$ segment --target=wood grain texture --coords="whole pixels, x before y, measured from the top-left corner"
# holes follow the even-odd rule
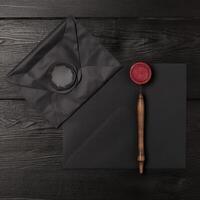
[[[62,170],[62,130],[52,128],[41,116],[28,106],[26,102],[22,100],[1,100],[0,103],[0,160],[0,199],[18,198],[25,199],[106,199],[122,199],[124,196],[127,199],[137,198],[144,199],[150,198],[155,199],[179,199],[183,200],[195,195],[190,193],[190,189],[196,190],[196,197],[200,197],[197,189],[198,185],[200,172],[199,173],[200,159],[199,141],[200,137],[199,133],[200,115],[200,101],[188,101],[187,142],[187,170],[181,171],[156,171],[150,170],[146,171],[145,176],[140,176],[136,170]]]
[[[148,62],[157,62],[188,63],[188,99],[196,99],[200,98],[200,72],[199,68],[200,62],[200,20],[190,21],[192,20],[148,20],[126,19],[80,19],[81,23],[100,40],[103,45],[124,65],[130,65],[134,62],[141,60]],[[21,98],[15,87],[7,83],[5,79],[7,73],[18,63],[46,36],[62,21],[60,20],[0,20],[0,99],[15,98]]]
[[[71,15],[82,17],[146,17],[198,17],[200,16],[199,12],[200,4],[197,0],[188,0],[184,1],[178,0],[174,1],[174,0],[163,1],[157,0],[116,0],[76,0],[77,1],[69,0],[39,0],[41,1],[33,0],[0,0],[0,17],[51,17],[65,17]]]
[[[1,100],[0,103],[0,169],[8,168],[7,169],[13,168],[18,169],[24,168],[39,169],[53,168],[55,170],[56,166],[60,169],[61,165],[62,149],[62,129],[56,129],[51,126],[43,117],[28,105],[26,101],[20,100]],[[198,142],[200,138],[199,132],[200,118],[200,101],[190,101],[188,103],[188,107],[187,114],[188,112],[187,129],[187,138],[189,142],[188,144],[190,145],[187,154],[187,158],[191,160],[188,167],[194,169],[198,166],[200,166],[200,150],[198,150]]]
[[[153,173],[142,177],[135,172],[131,171],[119,171],[87,170],[78,171],[68,170],[64,172],[60,170],[30,170],[3,170],[0,175],[2,186],[0,189],[1,197],[7,200],[12,199],[18,200],[19,199],[27,200],[34,199],[40,200],[49,199],[62,200],[66,199],[81,200],[100,200],[104,199],[115,200],[127,199],[125,200],[140,199],[164,200],[171,199],[173,200],[178,199],[183,199],[183,194],[181,193],[186,185],[186,179],[182,177],[181,173],[177,172],[159,173]]]
[[[199,190],[200,174],[200,150],[199,146],[200,136],[199,132],[200,128],[200,80],[200,19],[191,20],[179,19],[170,20],[166,19],[127,19],[88,18],[79,20],[125,65],[142,59],[149,62],[181,62],[188,63],[188,93],[187,140],[187,169],[183,171],[147,171],[146,175],[141,177],[136,171],[128,170],[62,170],[62,129],[54,129],[49,124],[40,114],[30,108],[18,93],[17,89],[5,81],[5,75],[45,37],[62,20],[41,20],[37,19],[0,20],[0,144],[0,200],[36,200],[53,199],[58,200],[67,199],[80,200],[125,199],[180,200],[200,200]],[[21,8],[22,15],[38,16],[38,12],[46,12],[43,8],[45,1],[32,2],[27,11],[29,1],[18,1],[11,5],[12,1],[0,1],[0,5],[7,4],[9,6],[0,6],[0,17],[4,14],[17,15],[17,10]],[[50,16],[54,11],[56,16],[59,10],[63,12],[58,2],[57,11],[53,10],[50,14],[44,13],[45,16]],[[20,2],[24,3],[24,8],[20,7]],[[77,2],[77,9],[81,6]]]
[[[34,169],[43,168],[55,168],[56,167],[61,168],[62,164],[62,131],[59,129],[55,129],[51,127],[49,123],[34,110],[27,105],[25,101],[5,101],[1,100],[0,103],[0,170],[5,169],[17,169],[36,168]]]

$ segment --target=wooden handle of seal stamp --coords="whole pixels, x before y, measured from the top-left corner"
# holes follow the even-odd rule
[[[144,150],[144,113],[145,109],[144,102],[144,98],[141,92],[138,97],[137,104],[137,116],[138,132],[138,155],[137,159],[139,167],[139,173],[142,174],[143,174],[144,168],[145,155]]]

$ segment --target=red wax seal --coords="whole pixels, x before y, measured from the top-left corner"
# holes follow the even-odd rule
[[[147,83],[151,78],[152,73],[151,70],[150,66],[147,64],[143,62],[138,62],[134,64],[133,64],[130,69],[130,77],[133,82],[140,85]]]

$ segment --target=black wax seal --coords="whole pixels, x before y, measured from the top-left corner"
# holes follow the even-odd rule
[[[66,64],[57,64],[52,66],[49,72],[49,76],[51,84],[52,84],[53,88],[59,92],[60,91],[64,91],[68,90],[72,87],[74,86],[76,79],[76,71],[73,69],[75,69],[72,65]]]

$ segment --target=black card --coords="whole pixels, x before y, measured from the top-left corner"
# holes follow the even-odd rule
[[[65,168],[137,168],[137,138],[136,115],[136,101],[139,90],[137,86],[132,83],[129,78],[129,65],[121,70],[88,101],[69,119],[63,124],[64,130],[64,164]],[[145,129],[146,168],[185,168],[185,143],[186,121],[186,64],[152,64],[153,76],[151,82],[143,88],[146,106]]]

